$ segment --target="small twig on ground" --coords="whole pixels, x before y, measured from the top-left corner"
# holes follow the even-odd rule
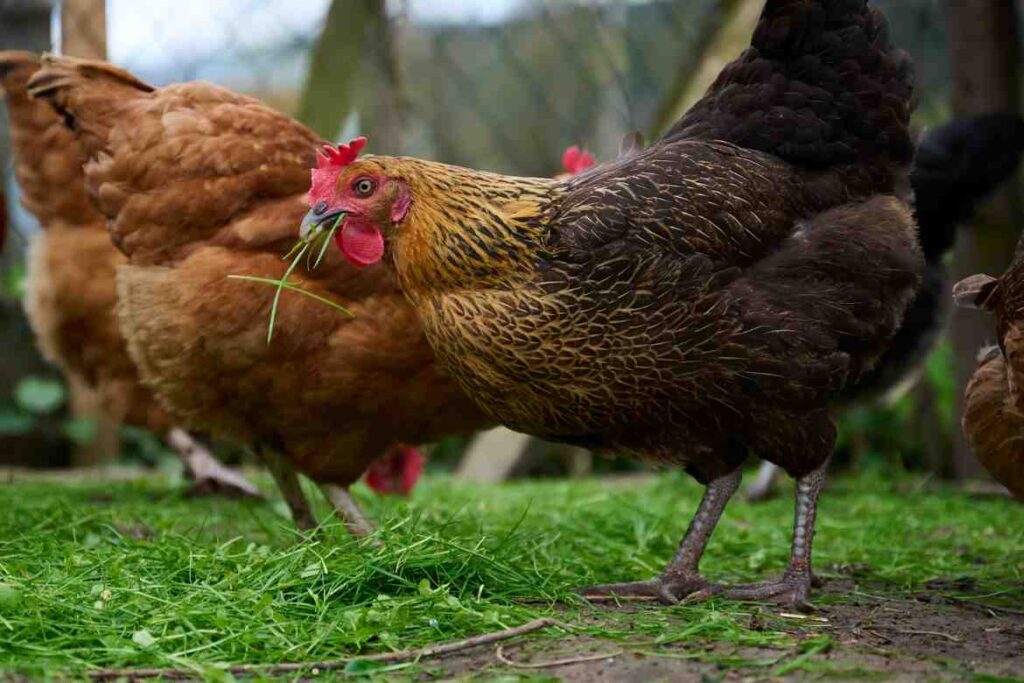
[[[985,603],[979,601],[947,595],[942,597],[957,603],[961,603],[992,611],[1015,615],[1024,615],[1024,610],[1015,609],[1007,607]]]
[[[355,662],[396,663],[440,656],[502,641],[554,626],[558,623],[552,618],[539,618],[517,627],[479,635],[456,641],[415,649],[409,649],[366,656],[317,662],[243,665],[230,667],[225,670],[233,675],[278,675],[314,669],[321,671],[341,669]],[[88,672],[92,680],[104,680],[125,679],[130,681],[149,678],[182,679],[196,678],[198,671],[191,669],[107,669]]]
[[[828,619],[823,617],[819,617],[811,615],[807,615],[783,612],[779,612],[778,616],[785,619],[801,620],[806,621],[813,621],[821,623],[829,623]]]
[[[532,669],[557,667],[586,662],[612,658],[623,654],[622,649],[610,652],[588,655],[584,655],[548,661],[522,663],[509,659],[504,653],[502,645],[498,645],[496,649],[496,658],[505,665],[522,669]]]
[[[657,602],[659,598],[652,596],[623,596],[615,594],[607,595],[586,595],[582,597],[588,602],[597,603],[614,602],[618,604],[641,603]]]
[[[890,631],[901,634],[914,635],[925,635],[941,637],[957,643],[962,642],[962,639],[956,636],[943,632],[923,630],[905,629],[899,629],[889,628]]]

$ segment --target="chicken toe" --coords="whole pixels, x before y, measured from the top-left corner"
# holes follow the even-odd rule
[[[176,452],[184,467],[186,477],[193,482],[190,494],[200,496],[218,494],[232,496],[262,498],[260,490],[239,473],[225,466],[217,460],[209,450],[182,428],[172,428],[167,436],[167,443]]]

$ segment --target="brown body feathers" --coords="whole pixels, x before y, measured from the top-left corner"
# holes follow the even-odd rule
[[[968,442],[979,460],[994,478],[1008,488],[1015,497],[1024,501],[1024,254],[1019,247],[1013,263],[999,279],[977,276],[966,279],[953,288],[959,303],[990,311],[995,318],[998,346],[983,352],[976,370],[966,389],[962,426]]]
[[[274,288],[227,278],[232,274],[280,278],[287,265],[281,257],[296,242],[318,138],[309,130],[255,100],[200,82],[153,89],[110,65],[52,57],[32,83],[34,95],[48,99],[70,122],[89,159],[85,175],[104,212],[112,219],[111,234],[130,259],[118,272],[122,324],[143,377],[191,427],[284,453],[299,470],[324,483],[350,484],[395,442],[415,444],[479,428],[486,420],[439,368],[410,307],[385,268],[360,273],[332,252],[315,272],[300,267],[292,279],[310,291],[340,302],[353,313],[350,318],[302,295],[283,293],[273,342],[268,347],[266,330]]]
[[[139,425],[161,435],[171,427],[173,421],[149,390],[142,386],[120,330],[115,312],[116,300],[115,270],[127,260],[110,242],[104,216],[94,208],[86,192],[82,165],[85,160],[74,138],[51,108],[45,102],[31,100],[26,93],[27,81],[40,67],[37,57],[22,52],[0,52],[0,87],[5,95],[16,162],[15,171],[24,205],[39,221],[44,230],[34,238],[29,254],[25,301],[28,317],[44,355],[63,369],[71,381],[96,391],[104,409],[117,420]]]

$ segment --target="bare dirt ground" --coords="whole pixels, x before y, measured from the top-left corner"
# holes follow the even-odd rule
[[[827,641],[826,646],[792,649],[723,647],[706,641],[679,643],[657,649],[584,637],[571,637],[556,643],[541,641],[482,648],[425,665],[427,679],[479,675],[530,674],[570,681],[685,681],[805,680],[809,677],[831,680],[877,679],[900,681],[941,680],[1024,680],[1024,610],[986,607],[980,600],[950,600],[939,595],[947,585],[938,581],[927,590],[895,600],[872,596],[870,590],[848,579],[828,582],[817,596],[848,595],[856,589],[855,604],[827,605],[803,619],[792,617],[787,632],[803,642]],[[645,605],[593,608],[595,621],[606,608],[631,611],[661,608]],[[752,628],[757,628],[757,614],[752,617]]]

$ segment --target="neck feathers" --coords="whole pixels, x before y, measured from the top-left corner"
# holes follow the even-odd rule
[[[414,298],[456,289],[497,286],[528,271],[533,264],[544,229],[546,208],[563,185],[549,179],[512,177],[431,163],[419,173],[406,179],[413,193],[413,204],[406,223],[394,238],[395,266],[406,293]]]

